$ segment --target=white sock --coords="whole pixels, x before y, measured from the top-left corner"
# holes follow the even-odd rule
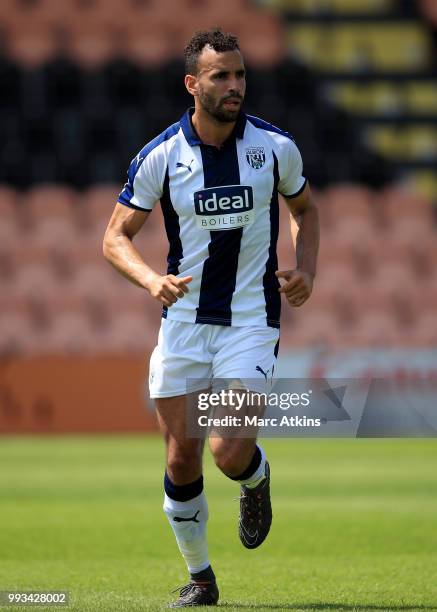
[[[165,494],[163,508],[175,535],[179,549],[186,562],[188,570],[191,574],[199,572],[207,568],[210,564],[208,553],[206,534],[206,525],[208,517],[208,508],[206,498],[203,490],[202,493],[196,497],[187,501],[176,501],[169,497]],[[193,519],[180,521],[176,519]]]
[[[264,480],[265,476],[265,472],[266,456],[264,450],[258,443],[257,445],[261,453],[261,460],[260,464],[255,472],[248,478],[244,480],[237,481],[248,488],[254,488],[260,484]]]

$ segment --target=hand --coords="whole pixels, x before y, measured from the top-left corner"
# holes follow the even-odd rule
[[[158,274],[149,284],[147,288],[151,296],[161,302],[165,306],[170,307],[177,302],[178,298],[182,298],[189,290],[187,284],[193,280],[193,276],[182,277],[178,277],[171,275],[159,276]]]
[[[275,272],[277,278],[282,278],[286,280],[279,290],[280,293],[284,293],[290,305],[294,307],[300,306],[308,299],[311,294],[313,285],[313,276],[309,273],[296,269],[297,270],[279,271]]]

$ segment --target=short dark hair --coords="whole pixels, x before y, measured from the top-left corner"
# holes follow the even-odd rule
[[[237,37],[230,33],[224,33],[219,27],[203,31],[197,31],[186,46],[184,51],[185,61],[185,74],[197,74],[197,70],[198,58],[205,46],[210,46],[217,52],[223,52],[239,50],[239,46]]]

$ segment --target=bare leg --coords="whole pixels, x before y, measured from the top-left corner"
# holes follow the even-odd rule
[[[183,485],[197,480],[202,475],[202,459],[204,440],[186,438],[186,395],[155,399],[156,403],[158,422],[166,443],[166,467],[169,478],[176,485]]]
[[[217,467],[228,477],[234,478],[243,472],[250,464],[255,451],[256,438],[215,438],[211,437],[209,440],[209,445]]]
[[[228,436],[220,436],[220,429],[218,437],[209,437],[209,446],[217,466],[227,477],[234,478],[242,474],[250,465],[255,453],[258,430],[257,426],[251,426],[250,429],[242,426],[239,430],[230,430]],[[241,407],[238,413],[239,417],[244,420],[245,415],[250,416],[256,414],[261,417],[266,407],[250,403]],[[221,406],[216,412],[214,416],[224,417],[229,413],[229,409],[225,406]]]

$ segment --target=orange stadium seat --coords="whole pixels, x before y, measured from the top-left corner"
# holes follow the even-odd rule
[[[397,289],[401,287],[409,287],[417,283],[414,276],[411,267],[404,262],[400,261],[383,262],[377,267],[375,274],[367,280],[367,287],[369,291],[372,291],[374,286],[388,291]]]
[[[101,296],[107,299],[117,294],[120,290],[120,286],[121,278],[103,259],[92,263],[86,263],[79,267],[70,287],[71,291],[75,293],[82,298],[92,298]]]
[[[55,232],[51,233],[40,232],[39,234],[28,233],[19,248],[15,247],[11,252],[17,271],[21,270],[27,266],[40,266],[46,268],[49,273],[58,281],[67,281],[73,277],[75,273],[75,268],[72,253],[76,243],[76,235],[69,233],[62,235],[55,233],[59,226],[53,225],[49,227],[55,228]]]
[[[81,20],[84,24],[101,22],[104,26],[109,27],[113,25],[117,25],[120,21],[128,19],[131,12],[125,1],[120,3],[120,0],[63,0],[62,4],[68,20],[74,19]]]
[[[182,0],[181,5],[184,7],[185,11],[195,10],[201,12],[203,11],[207,13],[213,14],[215,13],[228,14],[233,11],[237,14],[248,13],[248,4],[247,0],[221,0],[221,2],[217,2],[216,0]],[[171,0],[167,0],[168,3]]]
[[[129,353],[133,352],[146,355],[156,343],[157,339],[157,328],[155,320],[151,321],[146,310],[144,313],[119,312],[116,317],[112,320],[104,331],[102,340],[105,351],[117,353],[124,352]]]
[[[370,250],[374,248],[374,246],[380,238],[380,229],[376,226],[369,223],[361,223],[359,219],[346,217],[336,224],[334,223],[328,228],[321,228],[321,243],[326,240],[331,245],[335,243],[343,248],[348,248],[352,250],[358,246],[362,247],[364,246]]]
[[[284,324],[281,329],[281,346],[289,348],[320,348],[326,346],[337,346],[341,341],[341,330],[336,315],[331,311],[314,311],[311,315],[305,311],[305,306],[298,309],[294,309],[293,314],[293,324]]]
[[[36,249],[44,251],[48,248],[54,248],[58,245],[69,244],[77,237],[78,221],[75,208],[75,194],[73,190],[67,188],[54,186],[35,187],[28,192],[23,209],[24,213],[22,223],[26,238],[30,240]]]
[[[412,274],[415,268],[413,260],[410,245],[399,244],[392,240],[390,233],[386,237],[378,235],[367,245],[367,249],[363,250],[363,256],[358,264],[357,254],[352,253],[352,261],[357,269],[362,273],[361,277],[371,282],[375,279],[380,272],[384,270],[386,266],[390,268],[393,264],[397,268],[402,268],[407,276]]]
[[[243,19],[247,19],[249,12],[246,0],[223,0],[219,2],[208,0],[182,0],[176,4],[170,0],[151,0],[146,7],[155,15],[170,20],[174,24],[174,20],[181,25],[186,33],[186,37],[182,44],[186,44],[196,30],[220,26],[226,31],[237,33],[238,27]]]
[[[113,30],[104,20],[98,19],[94,21],[85,21],[79,13],[78,18],[68,25],[68,33],[65,44],[71,56],[86,69],[93,69],[102,66],[116,54],[118,44],[117,37],[117,30]]]
[[[320,245],[319,258],[319,265],[328,268],[342,262],[348,262],[357,277],[361,277],[371,275],[378,264],[378,253],[379,241],[375,236],[367,237],[363,240],[361,234],[359,240],[352,234],[342,233],[338,236],[333,232],[322,232]]]
[[[134,240],[134,245],[142,257],[155,269],[164,273],[167,266],[168,242],[163,226],[161,232],[155,231],[148,231],[148,229],[145,225]]]
[[[44,25],[48,25],[67,28],[74,25],[80,20],[85,27],[90,23],[98,21],[108,27],[115,25],[119,22],[121,16],[129,14],[118,0],[65,0],[58,2],[51,0],[38,0],[31,2],[19,2],[15,0],[3,0],[1,5],[7,4],[16,5],[14,9],[7,11],[0,9],[0,19],[4,18],[13,24],[17,22],[33,22],[36,29]]]
[[[268,12],[257,10],[253,10],[245,13],[241,13],[241,26],[238,31],[240,47],[248,64],[259,68],[266,67],[270,67],[281,61],[285,55],[285,39],[283,27],[281,21],[274,15]]]
[[[79,311],[64,311],[56,314],[52,322],[52,325],[45,338],[45,344],[41,352],[60,355],[73,354],[86,354],[98,352],[98,344],[91,323],[87,317]]]
[[[401,329],[392,314],[378,308],[373,309],[368,309],[362,312],[355,329],[349,335],[349,342],[357,347],[388,347],[397,346],[401,339]]]
[[[435,348],[437,344],[437,329],[435,313],[435,309],[430,309],[428,308],[420,312],[414,326],[407,326],[404,332],[403,337],[406,344],[416,347]]]
[[[140,254],[146,258],[147,262],[155,263],[159,263],[159,269],[164,270],[168,249],[166,236],[143,227],[134,239],[133,244]],[[73,259],[78,262],[94,262],[104,266],[110,268],[110,264],[105,261],[103,254],[103,238],[106,225],[102,225],[100,229],[84,235],[81,239],[81,243],[78,249],[73,252]]]
[[[418,311],[422,308],[421,304],[417,302],[417,287],[406,284],[403,286],[389,286],[374,284],[370,286],[365,285],[354,289],[351,293],[351,298],[357,306],[360,315],[372,311],[382,311],[387,313],[399,324],[413,323],[417,318]]]
[[[354,256],[358,256],[364,254],[369,258],[369,263],[371,263],[373,254],[378,251],[378,247],[380,243],[377,234],[366,226],[360,228],[358,224],[354,222],[349,226],[345,222],[344,226],[338,231],[333,229],[321,231],[320,242],[320,262],[322,263],[344,259],[350,261],[352,265]]]
[[[361,243],[371,239],[375,232],[375,228],[373,224],[370,216],[363,217],[348,215],[337,215],[333,223],[333,230],[340,241],[352,241],[356,244],[357,242]]]
[[[333,235],[340,245],[341,244],[354,246],[361,245],[368,245],[374,242],[378,232],[378,230],[375,226],[368,222],[362,222],[359,218],[349,217],[343,217],[342,219],[338,219],[335,221],[332,229]]]
[[[150,296],[147,291],[136,286],[126,280],[122,279],[122,284],[117,285],[117,290],[112,291],[110,295],[101,298],[105,300],[110,316],[115,317],[121,312],[131,312],[135,314],[143,314],[146,312],[150,313],[150,317],[154,320],[157,326],[159,326],[161,311],[159,303]]]
[[[23,17],[22,10],[17,0],[3,0],[0,3],[0,27],[7,33],[9,26],[15,24]]]
[[[102,236],[98,235],[88,239],[80,244],[77,249],[73,250],[70,255],[76,269],[80,273],[88,266],[100,270],[108,280],[113,279],[116,283],[118,287],[117,291],[123,294],[123,287],[127,287],[130,283],[114,270],[110,264],[105,260],[102,250]],[[167,265],[166,260],[168,247],[164,246],[166,242],[154,235],[150,238],[145,235],[143,240],[141,237],[135,237],[134,242],[134,246],[149,266],[158,272],[165,273]]]
[[[77,236],[77,230],[73,224],[67,219],[62,217],[46,217],[45,219],[41,219],[35,224],[26,228],[27,231],[22,233],[22,237],[27,240],[31,237],[33,247],[38,251],[47,252],[58,247],[58,246],[71,244]]]
[[[393,309],[393,297],[395,290],[386,288],[376,284],[371,286],[361,283],[342,289],[331,288],[331,303],[334,304],[338,303],[342,300],[337,301],[337,295],[350,307],[356,317],[359,317],[362,313],[373,309],[389,311]]]
[[[118,196],[122,188],[122,184],[118,185],[105,185],[95,186],[85,191],[81,199],[80,208],[81,227],[91,230],[96,229],[100,231],[105,229],[116,205]],[[141,232],[151,233],[155,231],[162,231],[163,225],[162,215],[159,203],[156,203],[155,208],[149,216]]]
[[[437,278],[434,274],[432,281],[426,284],[421,293],[422,297],[422,301],[429,306],[431,310],[433,309],[437,312]]]
[[[435,28],[437,25],[437,5],[435,0],[419,0],[420,9],[425,16],[431,23]]]
[[[367,223],[371,224],[373,220],[372,212],[372,206],[373,200],[371,190],[358,186],[345,184],[341,186],[334,186],[327,189],[325,193],[327,200],[327,205],[334,224],[340,222],[344,219],[354,219],[363,223]]]
[[[199,11],[189,14],[189,16],[179,16],[179,27],[175,33],[175,42],[177,42],[178,56],[181,52],[196,31],[207,29],[214,27],[221,27],[224,31],[228,31],[240,36],[244,25],[244,13],[232,10],[222,10],[217,2],[217,10]]]
[[[401,246],[409,246],[413,248],[418,244],[425,243],[429,244],[436,239],[436,230],[431,219],[427,222],[425,218],[419,216],[416,218],[399,217],[393,225],[387,231],[390,235],[390,239],[395,243]]]
[[[94,228],[92,227],[87,230],[83,230],[80,235],[80,242],[74,250],[72,254],[73,259],[80,265],[87,262],[97,263],[102,266],[105,265],[105,261],[103,253],[103,242],[106,226],[102,221],[101,225]]]
[[[81,239],[85,247],[88,252],[93,249],[102,256],[102,249],[103,237],[115,206],[120,189],[120,186],[110,185],[97,185],[87,190],[81,194],[77,209],[79,214],[79,222]]]
[[[325,266],[323,261],[319,261],[317,276],[317,282],[318,286],[332,287],[339,287],[343,286],[347,287],[358,282],[358,278],[354,270],[349,261],[344,261],[333,263],[329,266]]]
[[[411,219],[419,217],[419,218],[431,223],[432,211],[428,199],[406,187],[394,187],[385,189],[380,195],[381,202],[390,221],[395,222],[400,218],[406,218]]]
[[[0,242],[0,284],[3,291],[8,292],[8,285],[13,282],[18,272],[17,258],[15,257],[15,253],[6,245]]]
[[[0,185],[0,216],[3,221],[5,217],[15,217],[16,208],[18,205],[18,195],[16,190],[6,185]]]
[[[51,58],[55,54],[56,46],[56,40],[54,32],[52,28],[49,24],[40,24],[36,27],[34,22],[24,23],[20,21],[17,23],[9,25],[6,45],[8,53],[13,60],[28,67],[36,67],[42,65]]]
[[[76,194],[73,189],[66,187],[54,185],[45,185],[32,188],[27,194],[24,204],[28,222],[32,227],[49,218],[53,218],[64,219],[72,224],[76,224],[76,215],[75,210],[76,198]]]
[[[78,208],[81,222],[80,223],[82,228],[88,230],[96,228],[102,228],[107,226],[117,200],[121,187],[117,185],[97,185],[90,188],[83,193],[80,198],[80,202]]]
[[[12,356],[18,356],[31,353],[33,348],[34,352],[38,352],[39,344],[35,347],[35,336],[31,321],[27,313],[22,311],[14,310],[16,311],[3,312],[0,318],[0,357],[5,358]]]
[[[9,291],[11,295],[25,299],[30,297],[43,295],[50,299],[56,296],[58,292],[62,290],[62,284],[60,284],[59,279],[50,266],[42,262],[32,262],[19,268],[14,283],[10,286]]]
[[[161,65],[176,55],[180,57],[182,47],[178,45],[178,32],[174,30],[168,20],[164,20],[159,17],[147,16],[146,18],[136,20],[127,24],[123,24],[120,29],[124,51],[132,61],[144,67]],[[179,31],[183,28],[183,24],[179,24]]]
[[[13,249],[18,243],[20,219],[18,198],[16,192],[6,186],[0,186],[0,246],[7,250]]]
[[[68,21],[69,6],[66,0],[62,2],[56,2],[52,0],[36,0],[32,2],[21,2],[18,0],[3,0],[0,4],[0,22],[6,25],[15,27],[20,23],[24,26],[33,23],[36,31],[41,26],[53,25],[60,22],[61,19]]]
[[[410,265],[419,282],[425,281],[426,282],[436,276],[437,270],[437,254],[435,235],[431,239],[424,237],[424,240],[415,244],[409,245],[406,247],[401,243],[398,247],[398,252],[402,254],[402,249],[407,250]]]
[[[132,17],[133,21],[137,20],[141,21],[150,17],[155,18],[166,19],[171,23],[175,18],[180,22],[188,17],[192,13],[200,13],[203,8],[196,6],[194,10],[192,4],[187,0],[178,0],[177,4],[170,0],[154,0],[138,1],[132,0],[125,9],[126,18]]]
[[[397,242],[392,232],[377,232],[369,245],[369,255],[376,258],[376,263],[397,261],[408,262],[411,258],[411,247],[407,244]]]

